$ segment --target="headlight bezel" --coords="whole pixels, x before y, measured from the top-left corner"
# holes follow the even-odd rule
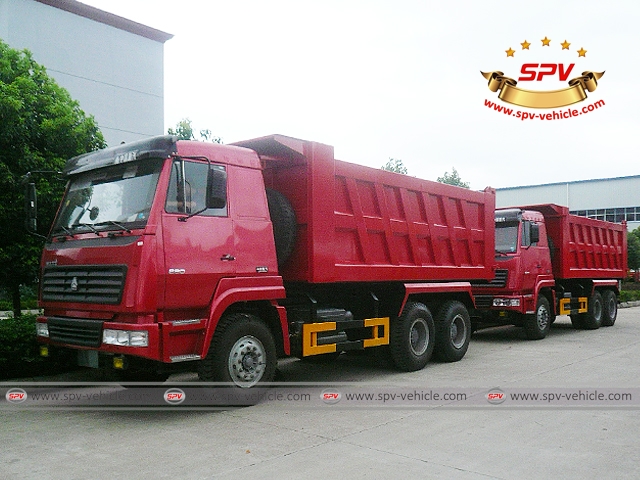
[[[49,338],[49,335],[48,324],[44,322],[37,322],[36,325],[36,335],[40,337],[47,338]]]
[[[497,297],[492,300],[492,307],[503,308],[516,307],[520,307],[521,303],[519,298],[511,298]]]
[[[108,345],[130,347],[140,347],[144,348],[149,346],[149,332],[145,330],[138,331],[134,330],[103,329],[102,342],[104,345]]]

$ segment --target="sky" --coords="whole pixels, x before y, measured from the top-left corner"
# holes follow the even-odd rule
[[[640,175],[639,130],[640,94],[634,84],[640,73],[637,49],[640,44],[640,2],[619,0],[568,2],[540,0],[533,2],[484,1],[352,0],[224,0],[81,0],[87,4],[175,35],[164,47],[165,130],[184,118],[190,118],[196,131],[207,129],[227,143],[276,133],[332,145],[337,159],[380,168],[390,158],[401,159],[411,176],[433,180],[454,168],[473,190],[635,175]],[[480,72],[500,71],[518,82],[516,87],[539,92],[568,88],[568,81],[587,71],[605,72],[585,100],[570,106],[537,110],[500,101]],[[535,81],[521,81],[523,64],[555,64],[555,75],[537,75]],[[586,108],[585,114],[547,121],[545,114]],[[494,109],[493,105],[513,109],[513,116]],[[558,75],[570,69],[569,76],[561,82]],[[533,69],[551,72],[551,66]],[[544,116],[523,119],[524,114]]]

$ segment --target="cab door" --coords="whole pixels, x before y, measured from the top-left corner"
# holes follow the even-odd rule
[[[523,275],[523,293],[528,294],[534,293],[537,284],[541,276],[550,274],[550,265],[549,250],[547,244],[544,223],[526,220],[522,222],[521,242]],[[533,234],[534,228],[538,230],[537,236]]]
[[[235,275],[235,252],[232,221],[229,215],[229,207],[226,201],[223,207],[206,209],[207,181],[209,168],[214,168],[224,172],[226,180],[226,170],[224,166],[209,164],[203,161],[176,159],[173,164],[164,212],[162,218],[164,251],[165,307],[169,316],[177,318],[181,317],[200,318],[206,314],[215,289],[221,278]],[[172,315],[170,310],[180,310]]]

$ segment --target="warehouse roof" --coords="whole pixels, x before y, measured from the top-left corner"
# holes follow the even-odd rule
[[[101,23],[159,42],[163,43],[172,38],[173,35],[102,10],[82,3],[75,0],[36,0],[37,2],[51,6],[92,20]]]

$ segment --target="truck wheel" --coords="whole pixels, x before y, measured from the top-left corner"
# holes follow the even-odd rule
[[[614,326],[617,316],[617,297],[614,291],[610,290],[605,290],[602,295],[603,299],[603,305],[604,309],[603,316],[602,326]]]
[[[231,314],[222,318],[217,328],[211,343],[207,357],[201,361],[198,373],[201,380],[208,381],[229,382],[240,388],[250,388],[260,383],[273,381],[277,365],[275,341],[268,327],[255,316],[246,314]]]
[[[434,348],[434,322],[431,313],[424,304],[416,302],[407,302],[401,316],[391,325],[390,336],[390,348],[391,356],[396,367],[404,371],[414,371],[422,369],[430,359]]]
[[[270,215],[273,227],[274,238],[278,265],[280,267],[287,261],[291,254],[295,245],[297,224],[294,210],[286,197],[279,192],[271,189],[267,189],[266,193]]]
[[[602,296],[599,291],[595,291],[591,298],[589,300],[588,312],[584,314],[582,321],[583,323],[583,328],[589,330],[598,329],[603,324],[603,301]]]
[[[441,307],[436,316],[435,324],[436,332],[436,340],[434,348],[434,356],[440,360],[448,362],[455,362],[461,360],[466,353],[469,345],[471,330],[471,324],[468,311],[464,305],[458,301],[448,301]]]
[[[549,302],[544,295],[539,295],[535,313],[525,315],[524,325],[526,337],[531,340],[542,339],[546,337],[550,329],[551,323],[551,318]]]

